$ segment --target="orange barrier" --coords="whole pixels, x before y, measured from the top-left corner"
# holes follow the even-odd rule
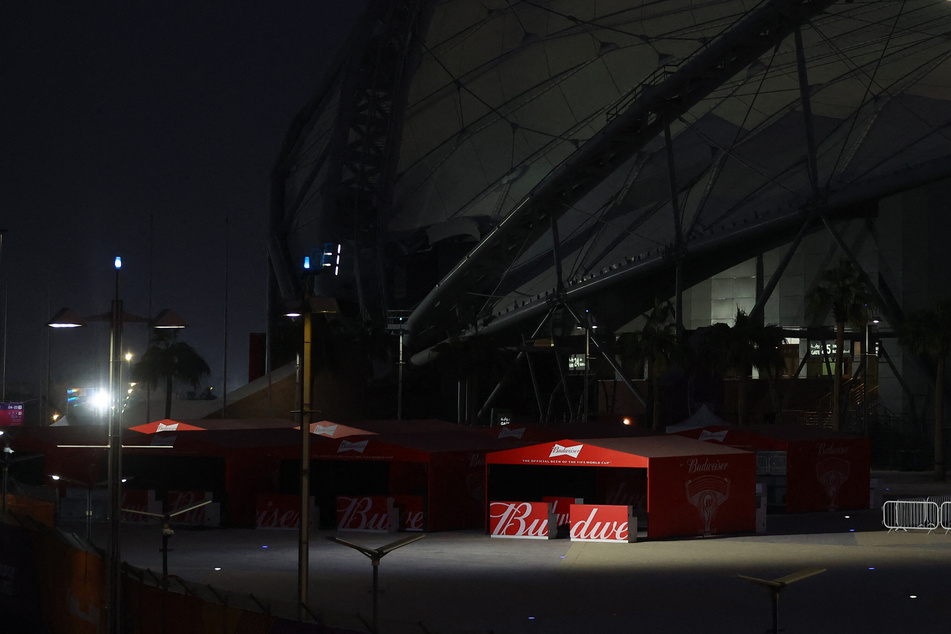
[[[8,513],[32,518],[35,521],[50,527],[54,526],[54,517],[55,509],[53,503],[40,501],[30,498],[13,494],[6,494],[6,507]]]

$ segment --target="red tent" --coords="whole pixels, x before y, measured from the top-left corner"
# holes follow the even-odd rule
[[[416,496],[424,506],[424,529],[430,531],[448,530],[479,527],[484,521],[482,508],[486,450],[499,446],[496,442],[478,435],[448,429],[441,432],[366,435],[324,440],[313,445],[311,454],[315,463],[314,472],[326,476],[316,478],[326,486],[334,486],[337,491],[325,491],[325,494],[345,495],[366,494],[398,496]]]
[[[870,474],[869,439],[809,427],[780,425],[760,425],[743,427],[711,426],[680,432],[676,435],[698,439],[717,445],[744,449],[757,452],[757,478],[766,485],[769,503],[775,506],[785,506],[786,512],[800,512],[826,510],[867,508],[869,504]]]
[[[371,435],[376,433],[374,432],[342,424],[325,420],[310,424],[310,432],[315,435],[331,438],[337,438],[354,435]],[[299,425],[294,429],[300,429]]]
[[[532,498],[524,501],[540,501],[543,496],[585,497],[585,503],[604,504],[629,504],[613,483],[620,483],[621,490],[644,489],[648,537],[653,538],[718,533],[753,532],[755,528],[755,457],[752,453],[675,436],[646,436],[626,438],[566,439],[487,453],[487,489],[489,496],[502,495],[504,499],[515,499],[520,490]],[[498,469],[509,465],[518,472]],[[580,467],[588,472],[563,467]],[[580,482],[587,477],[589,483]],[[508,484],[495,481],[506,480]]]
[[[140,432],[144,434],[150,434],[162,432],[190,431],[206,429],[205,428],[190,424],[169,419],[156,421],[129,428],[130,430]]]
[[[624,425],[620,423],[586,422],[584,423],[554,424],[513,424],[501,426],[468,428],[482,435],[512,444],[521,443],[528,444],[571,437],[598,438],[609,438],[654,435],[654,431],[634,425]]]

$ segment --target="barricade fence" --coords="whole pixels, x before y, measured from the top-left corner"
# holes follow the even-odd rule
[[[904,500],[895,500],[885,502],[882,508],[882,517],[883,525],[890,531],[924,530],[930,532],[940,529],[944,529],[946,535],[951,529],[951,496],[937,496],[933,497]]]

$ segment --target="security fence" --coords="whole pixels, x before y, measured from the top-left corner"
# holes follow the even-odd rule
[[[937,496],[935,497],[888,501],[882,506],[883,524],[890,531],[899,531],[922,530],[930,532],[943,528],[946,534],[951,530],[951,496]]]

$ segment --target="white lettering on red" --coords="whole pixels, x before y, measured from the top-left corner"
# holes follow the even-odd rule
[[[549,458],[565,455],[573,458],[577,458],[583,445],[578,445],[569,447],[558,445],[560,444],[555,443],[550,453]]]
[[[820,443],[818,451],[818,455],[842,455],[847,454],[849,450],[849,446],[837,446],[833,444]]]
[[[368,445],[368,440],[354,442],[342,440],[338,448],[337,453],[341,453],[347,451],[356,451],[362,454]]]
[[[343,500],[349,499],[349,503],[342,513],[338,522],[338,528],[342,530],[383,531],[388,530],[389,520],[387,513],[370,513],[373,509],[373,500],[369,497],[361,498],[337,498]]]
[[[572,539],[579,540],[620,541],[628,541],[628,522],[600,522],[595,520],[599,510],[594,507],[586,519],[571,524],[570,534]]]
[[[498,522],[496,523],[492,532],[493,536],[547,537],[549,527],[547,519],[531,518],[532,504],[527,502],[517,503],[503,503],[495,502],[491,504],[492,510],[501,509],[500,513],[491,512],[491,518],[498,518]]]
[[[721,471],[727,469],[730,464],[716,460],[711,461],[706,459],[702,462],[696,458],[692,458],[688,460],[688,474],[716,471]]]

